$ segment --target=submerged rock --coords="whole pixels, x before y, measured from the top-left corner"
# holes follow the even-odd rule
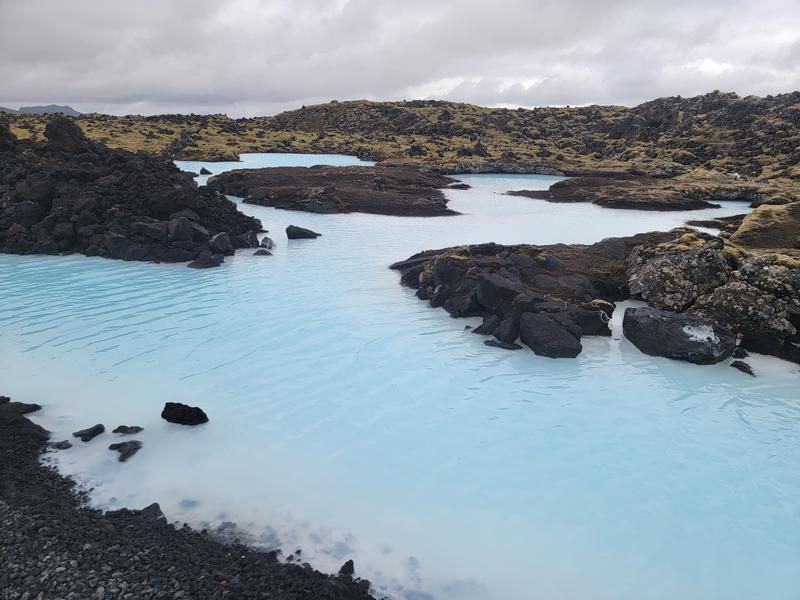
[[[143,431],[143,428],[139,426],[130,426],[120,425],[111,432],[113,433],[125,435],[135,434]]]
[[[73,436],[81,439],[81,441],[86,442],[90,441],[99,435],[105,432],[105,427],[101,424],[97,424],[92,427],[74,432]]]
[[[187,267],[197,269],[213,268],[221,265],[224,261],[224,256],[221,254],[213,254],[208,251],[204,251],[193,261],[187,264]]]
[[[56,442],[50,442],[49,445],[50,448],[58,450],[63,450],[67,449],[72,448],[72,443],[68,440],[64,440]]]
[[[518,350],[523,347],[515,343],[511,343],[502,341],[497,339],[489,339],[484,341],[484,344],[491,347],[495,347],[510,350]]]
[[[264,248],[260,248],[253,253],[253,256],[272,256],[272,253],[267,250]]]
[[[734,360],[730,366],[738,370],[751,376],[755,377],[755,374],[751,366],[747,363],[741,360]]]
[[[209,420],[205,412],[200,407],[194,407],[179,403],[167,402],[164,407],[161,414],[162,418],[170,422],[185,425],[193,426],[205,423]]]
[[[322,235],[322,234],[313,231],[308,229],[292,225],[289,225],[286,229],[286,234],[288,239],[292,240],[297,239],[313,239]]]
[[[125,462],[142,448],[143,444],[137,440],[130,440],[128,441],[112,444],[109,447],[110,450],[117,451],[119,454],[118,460],[121,462]]]
[[[646,354],[684,360],[697,364],[710,364],[717,363],[731,356],[736,346],[736,338],[729,330],[695,316],[646,307],[626,309],[623,320],[623,330],[625,335],[638,349]]]

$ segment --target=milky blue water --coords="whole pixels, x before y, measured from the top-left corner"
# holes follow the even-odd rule
[[[585,242],[678,225],[686,219],[738,213],[744,207],[727,202],[722,209],[663,214],[550,203],[498,194],[509,189],[548,187],[553,177],[464,176],[474,189],[448,192],[458,217],[402,218],[360,214],[317,215],[244,205],[240,209],[261,218],[277,245],[272,258],[241,251],[218,269],[195,271],[180,265],[139,264],[93,258],[0,256],[0,392],[45,405],[37,419],[60,439],[95,422],[144,426],[142,451],[124,465],[107,449],[112,433],[54,455],[59,469],[94,487],[92,498],[100,507],[143,506],[157,500],[171,519],[214,526],[233,520],[255,542],[302,550],[305,561],[335,571],[347,558],[355,558],[357,573],[374,581],[376,592],[403,598],[479,599],[736,600],[796,600],[800,595],[800,379],[797,366],[757,355],[749,359],[759,377],[750,378],[724,364],[703,367],[644,356],[622,338],[617,320],[613,338],[584,338],[584,351],[576,360],[557,360],[488,348],[458,320],[417,300],[386,266],[419,250],[473,242]],[[169,425],[158,417],[165,400],[203,406],[212,421],[198,429]],[[290,223],[321,231],[319,239],[287,241],[282,229]],[[261,155],[252,164],[285,164],[286,155]]]

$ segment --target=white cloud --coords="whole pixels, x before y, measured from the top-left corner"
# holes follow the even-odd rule
[[[0,0],[0,106],[53,102],[73,104],[77,109],[113,112],[227,112],[233,115],[266,114],[315,102],[348,98],[389,99],[439,97],[491,105],[585,104],[590,102],[632,104],[663,95],[693,95],[719,88],[746,94],[778,93],[800,88],[800,14],[793,0],[765,0],[757,4],[743,0],[674,0],[669,3],[641,0],[535,2],[528,0],[498,0],[491,4],[478,0],[237,0],[138,0],[132,3],[101,0]]]

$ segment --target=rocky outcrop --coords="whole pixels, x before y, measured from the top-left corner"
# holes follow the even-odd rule
[[[657,244],[644,244],[631,253],[627,261],[628,279],[631,293],[657,308],[673,311],[685,311],[731,330],[741,337],[741,348],[774,355],[800,363],[800,260],[784,254],[753,254],[722,239],[694,232],[680,234],[675,239]]]
[[[538,354],[554,358],[576,356],[581,350],[580,338],[585,335],[610,335],[608,321],[614,309],[612,302],[628,297],[625,260],[634,248],[643,243],[665,241],[675,234],[653,233],[624,238],[610,238],[592,245],[556,245],[548,246],[483,244],[423,252],[391,266],[401,272],[401,283],[417,290],[417,296],[434,307],[442,307],[454,317],[484,317],[483,323],[475,333],[490,334],[497,340],[489,345],[513,349],[518,338]]]
[[[291,225],[287,226],[285,231],[288,239],[292,240],[301,239],[314,239],[321,236],[322,234],[313,231],[299,226]]]
[[[161,417],[169,422],[191,426],[199,425],[205,423],[209,420],[206,414],[201,408],[189,406],[181,403],[167,402],[162,410]]]
[[[774,249],[795,250],[800,249],[800,202],[796,202],[785,205],[762,205],[745,216],[741,224],[731,237],[731,242],[749,249]]]
[[[47,142],[17,141],[4,124],[0,123],[0,252],[24,254],[54,254],[75,253],[127,260],[185,262],[196,259],[204,252],[232,254],[235,248],[258,246],[255,233],[261,229],[260,222],[239,212],[234,204],[222,195],[209,189],[199,189],[189,176],[181,172],[167,159],[144,154],[110,149],[98,142],[88,141],[73,120],[60,116],[50,120],[45,131]]]
[[[243,202],[285,209],[327,214],[332,213],[361,212],[402,216],[437,216],[458,214],[446,207],[447,200],[441,190],[455,181],[439,174],[424,172],[413,166],[397,165],[379,165],[374,167],[351,166],[345,167],[285,167],[228,171],[209,179],[208,186],[227,194],[243,197]]]
[[[694,232],[660,244],[638,246],[627,259],[630,293],[658,308],[680,312],[691,306],[698,298],[726,282],[735,266],[735,256],[725,252],[725,243],[721,238]]]
[[[612,176],[583,176],[566,179],[555,183],[547,190],[514,190],[507,192],[508,195],[521,196],[553,202],[587,202],[608,208],[664,211],[697,209],[719,207],[715,200],[740,200],[754,205],[781,200],[775,197],[780,191],[769,186],[743,182],[727,177],[699,176],[659,177],[619,173]]]
[[[717,363],[731,356],[736,347],[736,337],[728,330],[696,316],[672,312],[649,307],[626,309],[623,320],[623,330],[626,338],[645,354],[689,361],[696,364],[712,364]]]

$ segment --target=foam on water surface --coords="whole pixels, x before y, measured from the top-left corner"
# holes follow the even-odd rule
[[[261,218],[277,245],[271,258],[241,251],[218,269],[198,271],[175,265],[128,263],[97,258],[0,256],[0,358],[3,393],[45,406],[37,419],[60,439],[96,422],[144,426],[142,451],[122,465],[106,447],[118,437],[109,433],[53,455],[60,469],[93,487],[92,498],[100,507],[143,506],[158,500],[169,518],[214,526],[231,521],[253,541],[294,551],[316,566],[334,571],[348,558],[355,558],[357,574],[374,580],[377,592],[408,598],[479,599],[795,599],[800,592],[800,379],[797,366],[757,355],[748,359],[758,377],[750,378],[724,364],[704,367],[642,355],[621,336],[623,306],[616,309],[612,338],[584,338],[584,351],[576,360],[555,360],[487,347],[458,320],[417,300],[386,265],[421,250],[474,242],[590,243],[609,236],[673,227],[687,220],[743,212],[741,203],[686,214],[619,211],[582,204],[554,204],[497,193],[513,189],[547,188],[553,177],[463,176],[473,189],[447,192],[460,217],[404,218],[360,214],[318,215],[242,205],[241,210]],[[165,400],[202,406],[212,420],[197,429],[170,425],[158,416]],[[317,240],[286,241],[282,230],[290,223],[322,232]],[[269,155],[255,164],[282,164],[283,155]]]

